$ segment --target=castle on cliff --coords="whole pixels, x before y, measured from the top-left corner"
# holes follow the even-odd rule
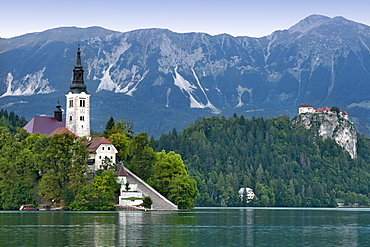
[[[299,114],[308,113],[322,113],[337,114],[345,119],[349,120],[348,119],[348,115],[347,111],[343,111],[337,107],[335,111],[334,109],[327,107],[315,109],[312,105],[306,104],[301,104],[299,107]]]

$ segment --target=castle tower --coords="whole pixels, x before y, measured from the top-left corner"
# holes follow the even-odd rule
[[[90,95],[87,91],[84,82],[84,71],[81,62],[81,55],[80,46],[78,46],[76,64],[73,70],[73,80],[69,91],[66,95],[66,128],[78,136],[81,137],[86,136],[89,140],[90,134]]]

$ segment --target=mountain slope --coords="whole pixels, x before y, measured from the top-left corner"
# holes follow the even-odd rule
[[[97,27],[85,28],[58,28],[39,33],[28,34],[10,39],[0,39],[0,107],[14,111],[29,118],[36,114],[44,114],[51,115],[58,98],[63,102],[70,83],[77,44],[81,43],[83,63],[88,90],[92,95],[92,128],[100,131],[110,116],[135,122],[136,129],[157,136],[174,128],[182,129],[199,117],[213,115],[231,115],[235,112],[248,117],[257,116],[271,117],[281,114],[295,115],[298,106],[302,103],[317,105],[336,105],[349,112],[351,119],[361,132],[368,134],[369,98],[367,92],[370,88],[370,27],[339,17],[330,18],[324,16],[314,15],[306,18],[287,30],[277,31],[268,36],[260,38],[242,37],[235,37],[225,34],[213,36],[203,33],[176,33],[163,29],[145,29],[122,33]]]

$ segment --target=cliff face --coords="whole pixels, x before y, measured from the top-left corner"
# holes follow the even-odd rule
[[[293,125],[301,123],[305,126],[306,129],[310,129],[313,127],[318,127],[318,134],[324,138],[331,138],[335,140],[337,144],[341,146],[343,149],[349,153],[352,159],[356,159],[357,155],[356,145],[357,141],[357,134],[356,130],[351,122],[343,117],[339,116],[335,113],[305,113],[299,115],[293,119],[292,123]]]

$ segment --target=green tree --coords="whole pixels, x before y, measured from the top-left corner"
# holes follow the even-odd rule
[[[181,156],[172,151],[168,153],[164,151],[157,153],[156,157],[157,156],[154,169],[154,178],[152,182],[153,187],[159,191],[163,195],[176,204],[178,204],[179,208],[189,208],[193,206],[193,202],[198,194],[196,183],[194,179],[190,178],[186,167],[183,162]]]
[[[110,130],[115,126],[115,122],[113,117],[110,117],[110,118],[107,123],[106,126],[105,131],[109,131]]]
[[[340,109],[339,107],[335,106],[333,106],[333,108],[332,106],[330,110],[333,112],[337,112],[335,113],[339,114],[341,110]]]
[[[87,180],[86,174],[89,169],[86,160],[89,152],[86,149],[86,144],[72,135],[66,134],[56,135],[52,136],[48,146],[43,154],[43,159],[42,168],[43,172],[40,184],[39,194],[48,201],[54,200],[59,204],[63,198],[64,191],[68,186],[75,195],[81,187],[86,184]]]
[[[95,177],[92,184],[92,188],[91,196],[94,200],[92,205],[94,210],[103,210],[105,211],[110,210],[114,210],[114,202],[116,195],[120,188],[120,184],[116,180],[116,173],[110,170],[108,170],[101,173],[101,175]]]
[[[149,208],[150,210],[152,203],[153,203],[151,198],[147,196],[143,198],[143,202],[142,206],[145,208]]]
[[[116,127],[121,130],[121,132],[127,136],[130,140],[134,135],[134,130],[133,132],[134,124],[131,122],[120,119],[116,121],[115,126]]]
[[[25,140],[26,136],[20,135],[16,138],[7,131],[3,131],[0,135],[1,150],[0,155],[0,208],[7,209],[19,209],[20,204],[33,203],[35,200],[34,188],[39,177],[37,168],[35,164],[35,155],[27,149],[25,149]]]
[[[178,175],[173,179],[169,185],[169,190],[168,199],[176,204],[181,209],[193,208],[195,206],[193,202],[195,198],[196,198],[198,194],[198,190],[196,186],[196,182],[193,178],[192,180],[188,175]]]
[[[111,170],[107,170],[96,176],[92,182],[85,185],[79,192],[75,197],[75,201],[70,204],[69,207],[70,210],[88,210],[109,211],[115,209],[115,199],[118,192],[120,188],[120,184],[116,180],[116,173]]]
[[[355,192],[349,192],[348,194],[347,192],[347,197],[345,199],[345,205],[354,205],[357,201],[357,196]]]
[[[155,162],[156,154],[151,146],[151,142],[148,138],[147,133],[142,132],[134,136],[130,143],[128,162],[127,167],[134,172],[134,173],[145,181],[149,181],[153,176],[153,167]]]
[[[115,133],[117,134],[112,134],[109,138],[109,139],[116,148],[118,152],[117,155],[117,157],[119,161],[126,160],[129,153],[130,143],[130,141],[126,134],[120,133]]]

